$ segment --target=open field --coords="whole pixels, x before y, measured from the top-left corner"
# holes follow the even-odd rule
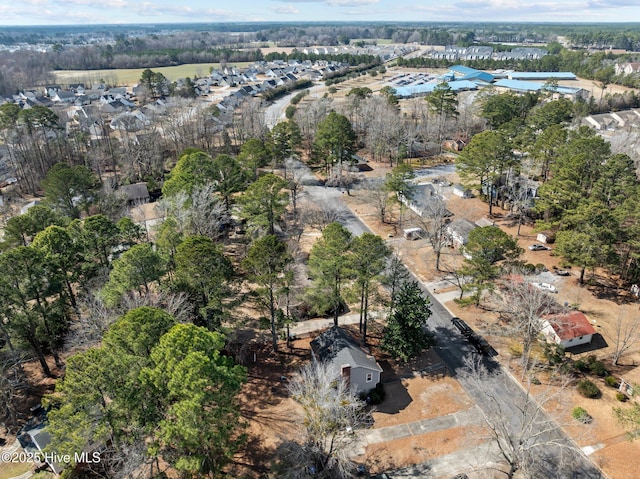
[[[139,82],[144,68],[136,69],[117,69],[95,70],[66,70],[54,71],[53,74],[57,83],[77,83],[81,82],[88,83],[100,82],[101,80],[120,86],[130,86]],[[188,76],[192,78],[205,76],[209,74],[210,68],[220,68],[220,63],[204,63],[202,64],[187,64],[176,66],[152,68],[153,71],[161,73],[171,81],[175,81],[180,78],[184,78]],[[229,63],[228,66],[246,67],[252,64],[251,62],[239,62],[235,63]]]
[[[362,38],[364,39],[351,39],[349,44],[353,45],[358,42],[364,42],[364,43],[369,45],[375,43],[379,45],[388,45],[392,44],[392,40],[390,39],[377,38],[375,39],[366,39]]]

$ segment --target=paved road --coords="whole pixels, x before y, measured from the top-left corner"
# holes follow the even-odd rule
[[[278,99],[269,105],[265,110],[265,121],[270,130],[277,123],[286,119],[285,114],[286,109],[290,102],[291,98],[303,90],[297,90]],[[316,95],[326,89],[325,84],[316,84],[307,89],[310,95]]]
[[[519,408],[525,401],[525,393],[520,384],[504,371],[495,359],[488,357],[479,358],[475,351],[451,324],[451,314],[443,304],[428,290],[427,286],[415,276],[432,305],[432,315],[429,320],[429,328],[434,332],[439,355],[448,368],[484,413],[491,415],[495,413],[495,408],[488,399],[483,389],[491,391],[497,399],[502,417],[508,418],[507,424],[516,433],[524,428]],[[551,425],[551,429],[544,437],[544,442],[549,444],[545,447],[541,447],[537,453],[540,462],[546,465],[545,479],[594,479],[604,477],[599,470],[551,420],[546,414],[542,413],[534,428],[547,428]],[[310,184],[305,187],[305,193],[312,202],[325,205],[341,213],[341,223],[355,235],[371,231],[342,200],[343,193],[335,188],[326,188],[313,185],[313,180],[309,177]],[[479,388],[478,382],[469,377],[470,365],[476,358],[490,373]]]

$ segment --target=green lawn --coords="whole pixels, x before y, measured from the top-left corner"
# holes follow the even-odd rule
[[[102,80],[110,84],[125,85],[130,86],[139,82],[142,73],[145,69],[142,68],[138,69],[120,69],[98,70],[61,70],[52,72],[57,83],[65,84],[72,83],[96,83]],[[180,78],[184,78],[188,76],[192,78],[206,76],[208,75],[211,67],[216,68],[220,67],[220,63],[206,63],[204,64],[188,64],[176,66],[152,68],[153,72],[159,72],[166,76],[170,81],[175,81]],[[229,66],[245,67],[253,64],[250,62],[228,63]]]
[[[0,479],[8,479],[19,476],[31,470],[35,465],[31,462],[21,463],[15,462],[17,463],[12,462],[10,463],[3,463],[0,467]]]

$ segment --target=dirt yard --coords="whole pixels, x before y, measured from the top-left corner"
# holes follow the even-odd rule
[[[375,322],[371,327],[369,346],[384,370],[382,377],[386,394],[385,400],[373,409],[374,426],[364,432],[374,436],[364,447],[363,454],[355,458],[358,463],[366,464],[370,472],[375,473],[424,462],[486,441],[487,434],[475,420],[466,425],[421,433],[401,434],[396,440],[375,440],[377,430],[383,435],[386,431],[427,420],[460,413],[462,418],[475,415],[473,411],[474,404],[455,379],[449,376],[436,352],[431,350],[406,365],[396,363],[377,349],[377,345],[383,325]],[[298,405],[287,395],[286,382],[300,366],[310,359],[309,338],[293,340],[291,350],[281,343],[283,353],[275,356],[267,345],[255,345],[256,361],[249,355],[249,379],[241,395],[242,412],[247,424],[246,432],[250,441],[236,460],[237,464],[231,472],[234,477],[256,478],[268,471],[280,442],[285,438],[296,438],[300,433],[297,425],[301,412]],[[355,335],[358,326],[346,326]]]
[[[562,401],[554,403],[554,415],[580,447],[587,447],[594,460],[611,479],[638,479],[637,466],[629,457],[640,457],[640,441],[630,442],[622,429],[613,416],[613,407],[628,407],[615,399],[615,390],[605,384],[602,379],[589,377],[598,384],[603,393],[600,399],[584,399],[571,387],[561,393]],[[615,321],[619,314],[638,314],[638,304],[629,302],[629,294],[615,286],[614,279],[607,277],[604,272],[586,273],[591,285],[580,286],[579,281],[579,270],[572,268],[568,277],[553,275],[553,283],[558,289],[556,300],[561,304],[567,303],[585,313],[598,333],[597,348],[582,354],[594,354],[604,361],[612,376],[621,377],[640,363],[640,343],[623,356],[620,366],[613,366],[610,360],[615,334]],[[367,201],[364,193],[356,190],[347,199],[350,205],[375,233],[388,239],[388,244],[405,259],[420,279],[426,282],[437,282],[443,274],[435,271],[435,259],[427,240],[407,241],[401,238],[392,224],[383,224],[377,219],[375,210]],[[497,319],[493,313],[484,309],[471,307],[461,308],[452,299],[445,304],[453,314],[462,318],[476,330],[484,335],[498,353],[498,357],[504,366],[517,372],[519,360],[511,355],[512,340],[498,334]],[[537,234],[532,225],[523,225],[518,237],[516,226],[503,219],[507,212],[495,206],[492,221],[517,239],[524,251],[523,259],[532,264],[542,264],[551,272],[560,265],[562,259],[553,255],[553,244],[550,251],[530,251],[527,247],[531,244],[540,242],[536,239]],[[450,194],[446,206],[458,218],[465,218],[475,222],[488,216],[488,206],[478,198],[464,199]],[[590,425],[577,425],[571,417],[571,410],[577,406],[584,407],[594,419]],[[463,260],[458,251],[446,249],[441,260],[442,269],[454,268]],[[370,162],[373,169],[367,176],[383,176],[389,169],[388,165]],[[409,226],[418,225],[417,219],[410,210],[406,214],[405,225]],[[453,184],[459,180],[454,173],[447,177]],[[456,291],[456,286],[449,286],[446,291]]]

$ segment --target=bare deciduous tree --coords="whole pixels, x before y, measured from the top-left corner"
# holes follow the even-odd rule
[[[204,235],[215,239],[219,237],[221,230],[220,226],[226,217],[226,210],[223,203],[215,194],[215,185],[209,184],[194,188],[191,194],[180,192],[169,199],[158,202],[158,209],[167,216],[172,216],[176,221],[179,231],[189,235]]]
[[[425,233],[428,240],[434,251],[436,258],[436,270],[440,272],[440,258],[443,249],[450,244],[451,239],[447,229],[448,224],[447,219],[450,214],[446,207],[445,201],[438,196],[434,196],[427,202],[421,219],[420,224]]]
[[[316,203],[312,204],[307,204],[303,207],[304,223],[305,223],[321,231],[328,225],[335,222],[339,222],[342,218],[342,213],[330,207],[326,204],[319,204]]]
[[[399,291],[404,283],[410,280],[411,275],[401,259],[397,254],[393,254],[389,260],[382,283],[388,290],[390,297],[389,314],[393,314],[395,307],[395,303]]]
[[[531,349],[543,328],[543,316],[558,312],[562,309],[549,294],[535,286],[528,278],[514,272],[501,289],[494,292],[498,303],[498,308],[501,318],[508,324],[511,333],[521,339],[523,343],[522,361],[523,375],[529,370]]]
[[[375,207],[378,218],[382,223],[387,223],[388,220],[387,215],[391,205],[390,193],[385,189],[382,181],[374,179],[368,179],[361,183],[360,187],[367,202]]]
[[[621,309],[618,314],[614,324],[613,341],[614,350],[612,354],[612,360],[614,365],[618,365],[620,359],[624,353],[637,344],[640,339],[640,315],[636,312],[630,310],[624,311]]]
[[[190,322],[193,317],[193,305],[185,293],[173,293],[161,291],[146,295],[128,294],[123,297],[117,308],[108,307],[100,296],[98,288],[93,288],[79,298],[79,309],[81,313],[77,321],[74,321],[69,333],[65,339],[65,350],[81,349],[98,344],[111,324],[128,311],[140,307],[147,306],[162,309],[182,323]]]
[[[331,99],[323,97],[309,101],[309,100],[303,101],[296,111],[294,118],[300,129],[307,156],[311,156],[311,151],[315,138],[318,124],[328,115],[331,105]]]
[[[261,100],[257,98],[250,98],[243,101],[240,107],[234,116],[232,132],[234,137],[233,145],[241,145],[253,137],[264,141],[268,130],[264,111],[264,107]]]
[[[286,167],[291,172],[287,179],[291,196],[292,214],[294,220],[297,220],[298,214],[298,204],[301,192],[303,189],[303,180],[307,170],[297,159],[288,158],[285,162]]]
[[[393,165],[393,160],[397,155],[399,147],[404,137],[405,123],[401,120],[398,108],[394,105],[390,104],[386,98],[382,96],[375,96],[364,100],[361,115],[363,120],[363,124],[366,125],[364,139],[367,146],[373,153],[373,157],[381,161],[385,156],[390,160],[390,164]]]
[[[123,179],[131,183],[142,181],[148,178],[161,178],[164,166],[163,152],[162,150],[163,140],[160,133],[156,127],[149,126],[142,130],[135,133],[122,134],[120,138],[120,145],[122,153],[119,169]]]
[[[281,457],[282,477],[294,479],[309,477],[339,479],[352,477],[356,466],[350,457],[358,440],[357,430],[363,428],[370,420],[370,414],[366,411],[365,403],[353,395],[346,383],[328,363],[314,361],[302,368],[298,376],[288,384],[289,394],[302,406],[303,412],[300,422],[301,434],[301,442],[287,441],[280,447]]]
[[[28,384],[22,368],[22,364],[25,360],[18,352],[4,352],[0,357],[0,422],[7,430],[12,432],[16,431],[19,425],[18,399],[17,395],[20,389],[25,388]]]
[[[581,452],[574,443],[566,438],[557,424],[543,408],[552,401],[559,401],[562,393],[569,384],[569,379],[561,375],[552,376],[553,384],[539,394],[533,394],[530,385],[524,391],[511,380],[500,369],[491,373],[477,360],[468,365],[469,369],[464,378],[482,398],[482,406],[481,410],[491,438],[495,442],[498,452],[498,461],[505,464],[505,468],[500,470],[510,479],[517,477],[531,479],[543,477],[564,477],[560,474],[566,469],[579,470],[577,462],[581,456]],[[510,395],[508,401],[502,396],[505,392]]]

